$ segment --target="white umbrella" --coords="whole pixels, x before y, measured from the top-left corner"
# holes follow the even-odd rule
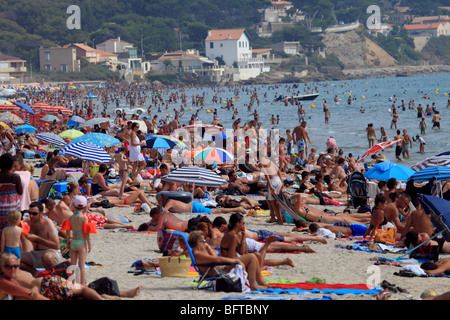
[[[112,121],[108,118],[93,118],[89,120],[88,120],[84,123],[81,124],[80,127],[93,127],[94,125],[98,125],[102,123],[108,122]]]

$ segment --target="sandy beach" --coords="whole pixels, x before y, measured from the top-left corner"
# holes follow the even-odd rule
[[[122,298],[124,300],[196,300],[201,301],[220,300],[226,297],[246,296],[255,299],[264,299],[275,296],[279,299],[291,300],[309,298],[321,299],[325,296],[334,300],[376,300],[376,295],[362,294],[309,293],[304,295],[294,294],[266,294],[261,292],[245,293],[235,293],[215,292],[208,290],[195,290],[192,282],[196,277],[190,276],[185,278],[163,277],[156,271],[138,275],[128,272],[136,269],[131,266],[135,261],[145,259],[157,259],[161,257],[156,241],[157,233],[146,233],[122,229],[102,230],[91,236],[92,250],[87,257],[87,262],[94,262],[95,266],[90,266],[86,272],[87,283],[106,276],[117,281],[120,290],[128,290],[143,285],[139,295],[132,299]],[[328,243],[304,242],[317,253],[267,253],[267,259],[284,259],[289,256],[296,263],[296,267],[280,266],[267,269],[270,275],[264,276],[265,282],[278,281],[283,279],[298,282],[305,282],[315,277],[323,279],[329,284],[359,284],[374,283],[374,278],[380,283],[384,280],[406,291],[404,292],[391,293],[389,300],[419,299],[423,291],[433,289],[439,294],[448,291],[450,279],[435,277],[405,277],[393,274],[403,267],[390,265],[375,265],[376,257],[397,258],[400,253],[378,253],[344,249],[335,245],[355,245],[355,240],[343,239],[327,239]],[[267,217],[258,217],[246,216],[245,220],[247,229],[264,229],[281,232],[290,232],[294,226],[293,224],[280,225],[266,223]],[[115,207],[105,210],[106,214],[118,217],[124,216],[133,222],[136,228],[141,224],[150,220],[149,214],[133,215],[134,207]],[[321,210],[328,209],[341,213],[346,206],[328,206],[314,205]],[[176,214],[181,220],[188,220],[191,216],[187,214]],[[149,201],[154,201],[154,196],[149,196]],[[212,214],[211,220],[220,215]],[[39,174],[40,169],[36,169],[34,175]],[[75,173],[73,178],[78,178],[79,174]],[[228,221],[229,215],[222,216]]]

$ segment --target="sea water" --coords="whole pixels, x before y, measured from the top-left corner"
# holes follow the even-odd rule
[[[338,148],[342,148],[345,156],[351,152],[356,159],[369,149],[366,130],[368,124],[372,123],[376,131],[377,139],[381,138],[380,127],[385,127],[389,141],[394,139],[397,130],[406,129],[411,137],[420,134],[419,121],[415,108],[421,103],[423,110],[434,102],[442,118],[440,130],[432,129],[432,116],[426,118],[427,127],[426,134],[422,136],[426,143],[425,154],[419,154],[419,142],[414,142],[409,157],[400,162],[395,159],[395,147],[387,150],[383,153],[388,160],[410,166],[436,154],[450,150],[450,111],[447,107],[447,103],[450,98],[450,74],[430,74],[405,77],[386,77],[304,83],[298,83],[298,88],[293,88],[293,83],[236,86],[231,88],[219,87],[185,88],[184,92],[187,96],[187,106],[184,114],[180,119],[180,124],[187,124],[193,113],[201,107],[192,106],[192,95],[205,96],[205,104],[198,113],[199,120],[211,124],[214,114],[205,110],[216,109],[220,121],[226,129],[231,129],[233,111],[222,108],[225,104],[213,103],[212,98],[220,88],[219,98],[224,102],[235,97],[235,89],[240,87],[239,99],[233,102],[239,111],[237,118],[241,118],[241,125],[254,118],[250,114],[257,110],[263,129],[278,129],[283,137],[287,128],[293,130],[299,123],[296,104],[285,106],[284,101],[274,101],[278,95],[289,96],[316,92],[320,95],[313,101],[300,101],[306,112],[307,127],[313,146],[317,148],[317,153],[326,150],[326,141],[331,135],[337,142]],[[159,114],[156,109],[152,107],[152,116],[157,115],[160,120],[169,113],[174,115],[173,108],[179,109],[181,101],[170,105],[167,111],[164,107]],[[392,117],[389,111],[392,106],[394,97],[396,97],[396,107],[400,117],[397,123],[397,128],[390,129]],[[249,112],[247,106],[250,102],[251,94],[256,90],[259,100],[259,105],[255,102]],[[331,113],[328,125],[324,120],[323,105],[325,101]],[[174,90],[161,90],[162,97],[166,98]],[[272,115],[280,117],[280,123],[271,124]],[[409,109],[409,100],[414,100],[415,105],[414,109]],[[351,106],[347,101],[350,93],[352,100]],[[402,99],[405,104],[405,110],[402,109]],[[340,101],[335,102],[336,95]],[[361,107],[366,111],[360,112]],[[424,97],[427,93],[428,99]]]

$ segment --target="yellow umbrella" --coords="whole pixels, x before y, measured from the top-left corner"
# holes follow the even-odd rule
[[[84,135],[81,131],[72,129],[64,131],[59,134],[60,137],[70,139],[74,139],[80,136]]]

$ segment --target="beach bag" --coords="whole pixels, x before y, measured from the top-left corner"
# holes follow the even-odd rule
[[[393,227],[395,228],[384,229],[386,230],[381,229],[379,230],[375,233],[374,242],[381,242],[390,244],[394,244],[396,243],[396,239],[395,237],[397,229],[397,228]]]
[[[227,273],[229,274],[222,274],[218,276],[215,280],[214,289],[214,291],[221,292],[242,292],[242,287],[241,278],[240,278],[233,274]]]
[[[120,291],[118,285],[116,281],[107,277],[102,277],[90,283],[89,283],[88,287],[96,291],[100,295],[104,294],[116,296],[120,296]]]

